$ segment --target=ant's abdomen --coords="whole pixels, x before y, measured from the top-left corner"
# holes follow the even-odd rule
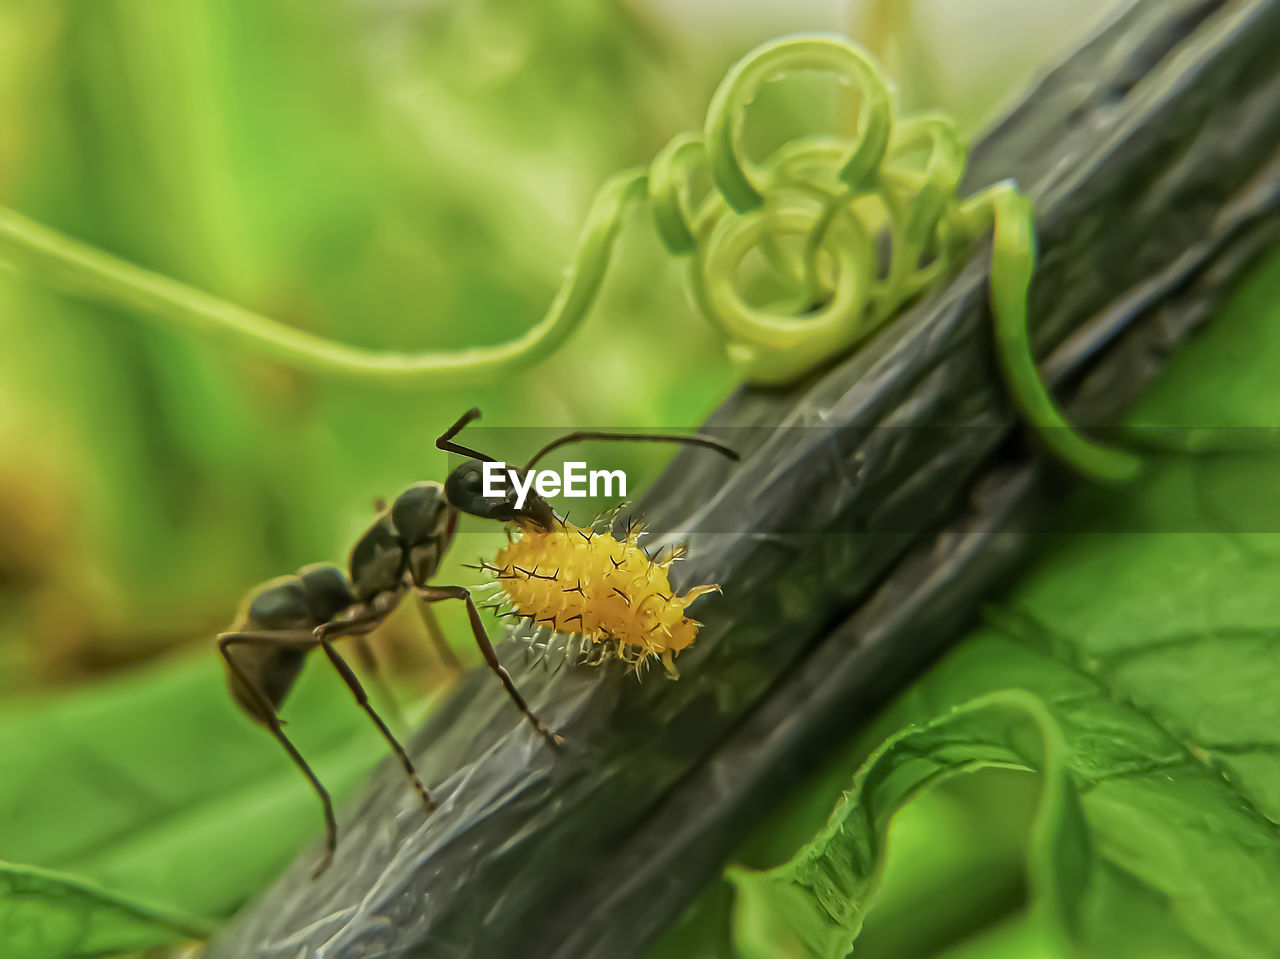
[[[294,684],[304,664],[307,651],[312,647],[310,632],[352,603],[351,595],[341,571],[331,566],[318,565],[304,568],[299,575],[284,576],[264,584],[251,595],[240,619],[240,631],[260,634],[227,648],[226,653],[265,696],[273,710],[278,711]],[[256,722],[269,726],[272,717],[263,713],[263,705],[234,670],[228,669],[228,685],[235,701]]]
[[[248,675],[255,678],[260,690],[267,698],[273,709],[278,712],[295,683],[305,661],[307,650],[295,647],[259,645],[238,645],[226,651]],[[261,725],[270,725],[272,717],[263,715],[259,701],[246,689],[236,673],[228,670],[227,679],[233,698],[251,719]]]

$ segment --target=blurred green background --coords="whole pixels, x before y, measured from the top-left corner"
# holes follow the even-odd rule
[[[906,107],[941,103],[973,127],[1069,37],[1060,30],[1068,4],[1025,13],[1000,50],[940,42],[940,30],[986,33],[972,4],[801,4],[784,14],[770,5],[646,4],[599,0],[303,3],[2,0],[0,11],[0,201],[82,240],[297,326],[368,347],[407,350],[456,348],[507,341],[538,320],[553,294],[593,191],[610,172],[647,161],[675,131],[697,125],[722,70],[754,42],[784,30],[849,27],[899,68]],[[663,255],[647,220],[638,214],[623,235],[601,302],[559,355],[531,371],[458,391],[409,394],[307,378],[22,282],[21,274],[0,276],[0,522],[8,530],[0,554],[4,601],[0,630],[0,690],[15,691],[140,659],[226,623],[229,599],[260,580],[319,558],[338,559],[369,517],[372,501],[445,469],[431,439],[468,406],[483,407],[486,426],[694,427],[734,384],[717,342],[685,298],[680,267]],[[752,124],[766,140],[773,126],[830,124],[823,105],[792,97]],[[642,478],[655,451],[620,449],[619,456]],[[1089,23],[1078,10],[1068,18],[1080,34]]]
[[[0,0],[0,203],[110,252],[305,329],[372,348],[437,350],[505,342],[538,320],[554,292],[594,190],[612,171],[647,162],[674,132],[696,126],[724,69],[758,41],[787,31],[833,29],[863,40],[896,76],[906,109],[941,105],[973,133],[1043,66],[1084,36],[1111,4],[980,2],[749,3],[616,0],[362,0],[327,5],[297,0]],[[0,860],[86,877],[112,891],[208,917],[228,914],[315,836],[312,801],[275,745],[234,714],[210,643],[249,586],[310,561],[340,561],[381,497],[446,471],[432,439],[470,405],[481,406],[491,427],[693,428],[735,384],[719,343],[685,297],[680,266],[665,255],[644,215],[625,229],[601,301],[561,353],[531,371],[449,392],[404,392],[311,378],[49,290],[0,264]],[[382,752],[331,677],[308,677],[288,711],[303,747],[337,787],[349,787]],[[0,911],[0,927],[34,930],[13,955],[68,955],[138,946],[167,938],[105,920],[71,946],[58,946],[55,919]],[[826,98],[784,93],[753,114],[753,137],[838,123]],[[407,697],[425,696],[446,679],[406,626],[385,643]],[[501,531],[473,527],[454,550],[441,579],[474,582],[458,565],[493,547]],[[620,448],[616,459],[638,484],[661,468],[666,452]],[[455,613],[444,623],[465,662],[477,660]]]

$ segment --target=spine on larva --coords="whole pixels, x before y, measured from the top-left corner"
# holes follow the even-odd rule
[[[522,525],[517,536],[485,568],[504,591],[510,612],[560,633],[581,636],[595,644],[615,643],[616,653],[639,669],[651,658],[660,658],[670,675],[675,675],[674,656],[692,643],[701,624],[685,615],[686,608],[699,596],[719,589],[714,585],[696,586],[682,595],[675,594],[669,580],[669,566],[684,553],[681,547],[651,558],[637,542],[644,531],[637,525],[630,526],[622,540],[608,532],[574,526],[566,521],[548,531],[531,525]]]

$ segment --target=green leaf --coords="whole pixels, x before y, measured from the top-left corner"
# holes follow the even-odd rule
[[[0,853],[9,863],[0,874],[0,954],[8,959],[21,947],[35,956],[85,956],[103,952],[102,942],[164,942],[202,926],[178,915],[225,916],[271,879],[323,828],[317,799],[275,741],[238,713],[227,693],[215,651],[210,651],[37,704],[13,702],[0,712]],[[304,674],[284,710],[289,732],[337,799],[349,793],[375,762],[386,757],[385,745],[333,673],[317,661]]]
[[[1065,940],[1080,923],[1079,904],[1090,866],[1089,843],[1076,792],[1066,776],[1065,744],[1057,724],[1041,700],[1021,691],[1003,691],[973,700],[928,725],[906,731],[886,743],[859,772],[851,789],[832,815],[827,828],[786,865],[767,872],[730,871],[738,896],[734,937],[746,957],[813,956],[843,957],[851,950],[877,882],[884,841],[892,816],[918,792],[956,775],[991,767],[1037,769],[1044,780],[1028,853],[1030,880],[1047,921]]]
[[[894,814],[933,782],[984,766],[1006,765],[1035,771],[1042,792],[1025,861],[1032,924],[1070,954],[1139,957],[1273,957],[1280,951],[1280,697],[1280,541],[1274,503],[1280,472],[1275,456],[1166,457],[1137,487],[1120,493],[1086,488],[1058,514],[1066,534],[1046,539],[1035,565],[987,620],[878,718],[874,730],[890,739],[869,757],[825,830],[782,866],[760,873],[735,871],[734,943],[741,955],[844,956],[876,899],[886,829]],[[1130,422],[1150,425],[1267,424],[1280,404],[1280,265],[1278,259],[1259,272],[1203,338],[1177,360]]]
[[[205,922],[150,903],[116,895],[74,877],[30,867],[15,866],[0,862],[0,928],[3,932],[3,954],[10,959],[64,959],[68,957],[112,954],[145,948],[179,938],[204,938],[211,930]]]

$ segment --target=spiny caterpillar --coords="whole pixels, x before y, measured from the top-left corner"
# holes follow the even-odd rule
[[[614,656],[630,664],[637,675],[653,659],[660,659],[670,677],[678,676],[673,657],[694,641],[701,623],[684,615],[687,608],[697,597],[720,589],[715,585],[701,585],[677,596],[669,581],[669,567],[686,552],[684,545],[670,548],[653,558],[638,544],[645,531],[637,521],[630,522],[621,540],[607,529],[583,528],[558,518],[549,530],[528,522],[517,523],[518,534],[498,553],[494,564],[483,563],[480,568],[488,572],[504,596],[505,602],[493,604],[505,616],[522,619],[579,640],[581,656],[596,662]]]

